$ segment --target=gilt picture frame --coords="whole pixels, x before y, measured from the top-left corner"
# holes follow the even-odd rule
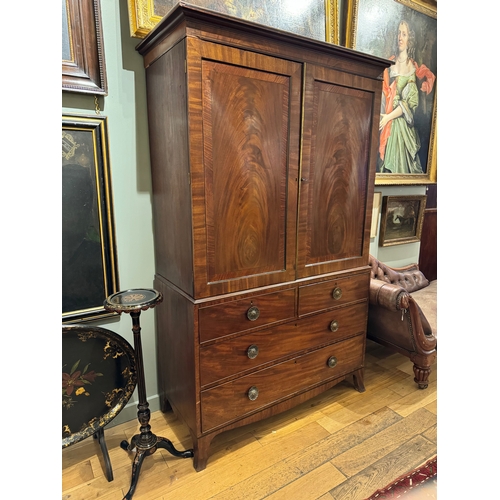
[[[63,115],[62,122],[62,324],[85,321],[117,315],[104,310],[103,302],[108,296],[119,291],[118,268],[117,264],[108,141],[107,118],[103,116]]]
[[[384,196],[382,202],[382,209],[379,245],[383,247],[403,244],[417,242],[421,239],[425,208],[426,206],[427,195],[407,195],[403,196]]]
[[[99,95],[107,95],[108,91],[100,6],[100,0],[62,0],[62,91]]]
[[[225,0],[189,0],[190,4],[275,28],[323,41],[339,44],[339,0],[313,0],[307,4],[289,0],[275,0],[271,2],[263,0],[242,0],[238,2],[232,2]],[[128,4],[130,31],[131,37],[144,38],[158,23],[178,2],[177,0],[127,0]]]
[[[374,192],[373,204],[372,211],[372,217],[370,234],[370,238],[374,238],[377,236],[379,223],[379,217],[381,208],[382,192]]]
[[[375,180],[376,185],[432,184],[437,182],[437,2],[433,0],[347,0],[346,23],[346,46],[356,50],[392,60],[394,64],[384,72],[381,118],[381,130]],[[400,46],[397,37],[401,30],[407,34],[406,47]],[[393,117],[393,112],[400,112],[400,116]]]

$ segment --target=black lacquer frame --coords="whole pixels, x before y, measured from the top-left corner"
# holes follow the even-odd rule
[[[102,307],[104,299],[119,289],[114,230],[113,206],[108,146],[107,118],[103,116],[63,115],[62,120],[62,323],[84,321],[114,315]]]

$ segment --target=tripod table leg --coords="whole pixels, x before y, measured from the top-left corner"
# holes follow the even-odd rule
[[[172,442],[168,439],[164,437],[159,437],[158,435],[157,440],[157,447],[165,449],[174,456],[182,458],[190,458],[194,456],[194,452],[192,448],[184,451],[180,451],[175,448]]]

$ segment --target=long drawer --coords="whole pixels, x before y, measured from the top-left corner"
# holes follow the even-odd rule
[[[327,309],[349,303],[356,300],[368,299],[370,274],[366,273],[343,278],[338,278],[314,284],[299,287],[299,316]]]
[[[295,317],[295,288],[282,291],[236,300],[200,309],[199,314],[199,322],[200,342],[206,342],[230,334],[257,328],[291,318]]]
[[[364,334],[337,343],[326,346],[298,357],[269,367],[201,392],[202,431],[206,432],[216,427],[252,413],[272,404],[305,390],[309,387],[331,379],[336,378],[362,367],[364,351]]]
[[[368,303],[366,302],[329,311],[321,314],[247,334],[221,342],[200,348],[200,380],[202,387],[228,377],[252,369],[256,369],[262,365],[289,356],[352,336],[365,333],[367,321]]]

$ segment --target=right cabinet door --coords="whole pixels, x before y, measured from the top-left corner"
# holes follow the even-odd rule
[[[380,101],[379,97],[381,82],[319,66],[307,65],[305,79],[303,143],[298,231],[297,277],[302,278],[347,269],[368,264],[370,215],[366,202],[372,197],[376,163],[372,161],[377,147]]]

